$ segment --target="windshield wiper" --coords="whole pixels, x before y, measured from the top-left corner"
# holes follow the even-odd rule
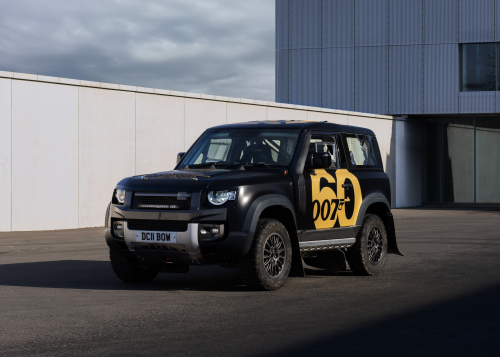
[[[280,164],[267,164],[262,162],[262,163],[253,164],[245,165],[243,166],[256,167],[287,167],[290,165]]]

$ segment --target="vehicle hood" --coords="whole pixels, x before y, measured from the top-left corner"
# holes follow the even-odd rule
[[[196,192],[208,189],[232,189],[239,186],[269,182],[275,182],[277,178],[284,178],[284,170],[268,169],[260,171],[230,170],[176,170],[151,174],[135,176],[127,180],[123,185],[126,190],[135,191],[160,192]]]

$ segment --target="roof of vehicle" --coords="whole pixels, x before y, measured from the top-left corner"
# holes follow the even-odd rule
[[[271,120],[269,121],[254,121],[221,125],[209,128],[209,129],[247,129],[254,128],[259,129],[284,128],[307,129],[312,130],[329,131],[347,133],[371,135],[375,135],[372,130],[366,128],[346,125],[327,122],[308,121],[298,120]]]

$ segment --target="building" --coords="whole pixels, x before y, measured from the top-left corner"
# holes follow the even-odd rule
[[[391,115],[395,115],[412,124],[411,129],[392,133],[405,136],[399,140],[409,141],[411,154],[404,153],[420,177],[421,203],[455,203],[500,204],[500,0],[276,0],[276,102]]]

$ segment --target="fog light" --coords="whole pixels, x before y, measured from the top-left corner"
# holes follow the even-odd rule
[[[211,231],[212,234],[218,234],[219,232],[219,228],[212,228]]]
[[[124,222],[122,221],[118,221],[113,223],[113,232],[117,237],[122,238],[124,237]]]

